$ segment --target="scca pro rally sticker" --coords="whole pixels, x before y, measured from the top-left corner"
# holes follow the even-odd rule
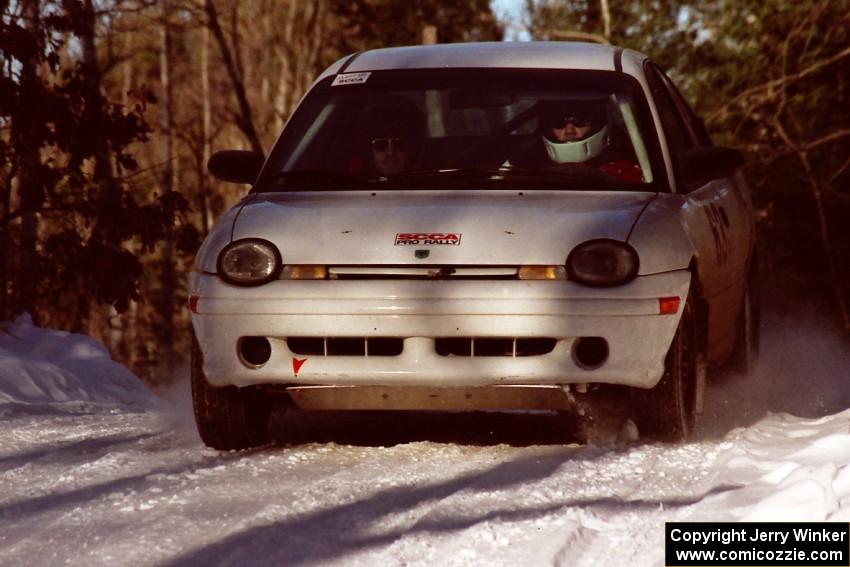
[[[395,238],[395,246],[421,245],[446,245],[459,246],[461,242],[462,233],[398,233]]]
[[[370,75],[370,72],[360,72],[356,73],[339,74],[335,77],[332,86],[341,86],[346,85],[361,84],[365,83]]]

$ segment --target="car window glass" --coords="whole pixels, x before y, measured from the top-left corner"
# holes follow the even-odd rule
[[[684,169],[686,151],[695,145],[695,144],[667,89],[664,85],[656,68],[650,65],[647,69],[647,80],[657,108],[667,140],[667,146],[670,153],[675,177],[681,180]]]
[[[691,134],[696,140],[697,144],[703,146],[711,146],[712,142],[703,122],[694,112],[684,97],[670,78],[663,72],[659,69],[656,69],[666,88],[670,96],[689,129]]]
[[[330,171],[353,176],[408,174],[459,169],[466,171],[503,168],[542,173],[538,176],[514,177],[514,187],[530,187],[561,174],[564,179],[563,188],[630,188],[648,190],[658,177],[660,154],[645,100],[637,82],[620,73],[594,71],[468,69],[439,71],[391,71],[366,73],[361,83],[335,85],[333,76],[314,88],[296,112],[272,152],[261,178],[268,180],[291,172]],[[587,121],[587,131],[573,138],[558,139],[555,129],[568,130],[567,120]],[[395,162],[378,163],[379,156],[400,151],[405,157]],[[505,181],[490,177],[483,186]]]

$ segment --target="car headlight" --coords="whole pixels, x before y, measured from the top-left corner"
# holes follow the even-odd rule
[[[574,248],[567,259],[566,266],[569,279],[584,284],[594,286],[611,286],[623,284],[631,280],[636,276],[639,266],[639,260],[636,252],[631,246],[623,242],[609,239],[600,239],[584,242]]]
[[[228,244],[220,253],[218,259],[218,273],[225,281],[236,285],[251,286],[264,284],[278,277],[282,265],[279,251],[274,245],[267,241],[259,239],[241,239]]]

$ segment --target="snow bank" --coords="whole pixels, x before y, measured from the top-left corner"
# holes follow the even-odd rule
[[[715,496],[705,499],[700,505],[693,519],[709,518],[713,521],[728,519],[745,521],[847,521],[850,517],[850,437],[848,431],[850,409],[837,414],[814,419],[806,419],[787,414],[770,415],[754,425],[731,432],[723,443],[728,447],[715,464],[714,487],[727,487]]]
[[[13,403],[33,405],[61,403],[76,401],[147,406],[156,399],[132,372],[110,358],[109,352],[101,343],[87,336],[36,327],[27,313],[13,321],[0,324],[0,404]]]

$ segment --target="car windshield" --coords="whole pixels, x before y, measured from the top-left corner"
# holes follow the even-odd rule
[[[621,72],[503,69],[446,69],[381,71],[342,74],[326,78],[312,89],[286,126],[259,178],[255,191],[346,190],[351,189],[536,189],[657,191],[659,171],[658,141],[650,127],[646,102],[637,81]]]

